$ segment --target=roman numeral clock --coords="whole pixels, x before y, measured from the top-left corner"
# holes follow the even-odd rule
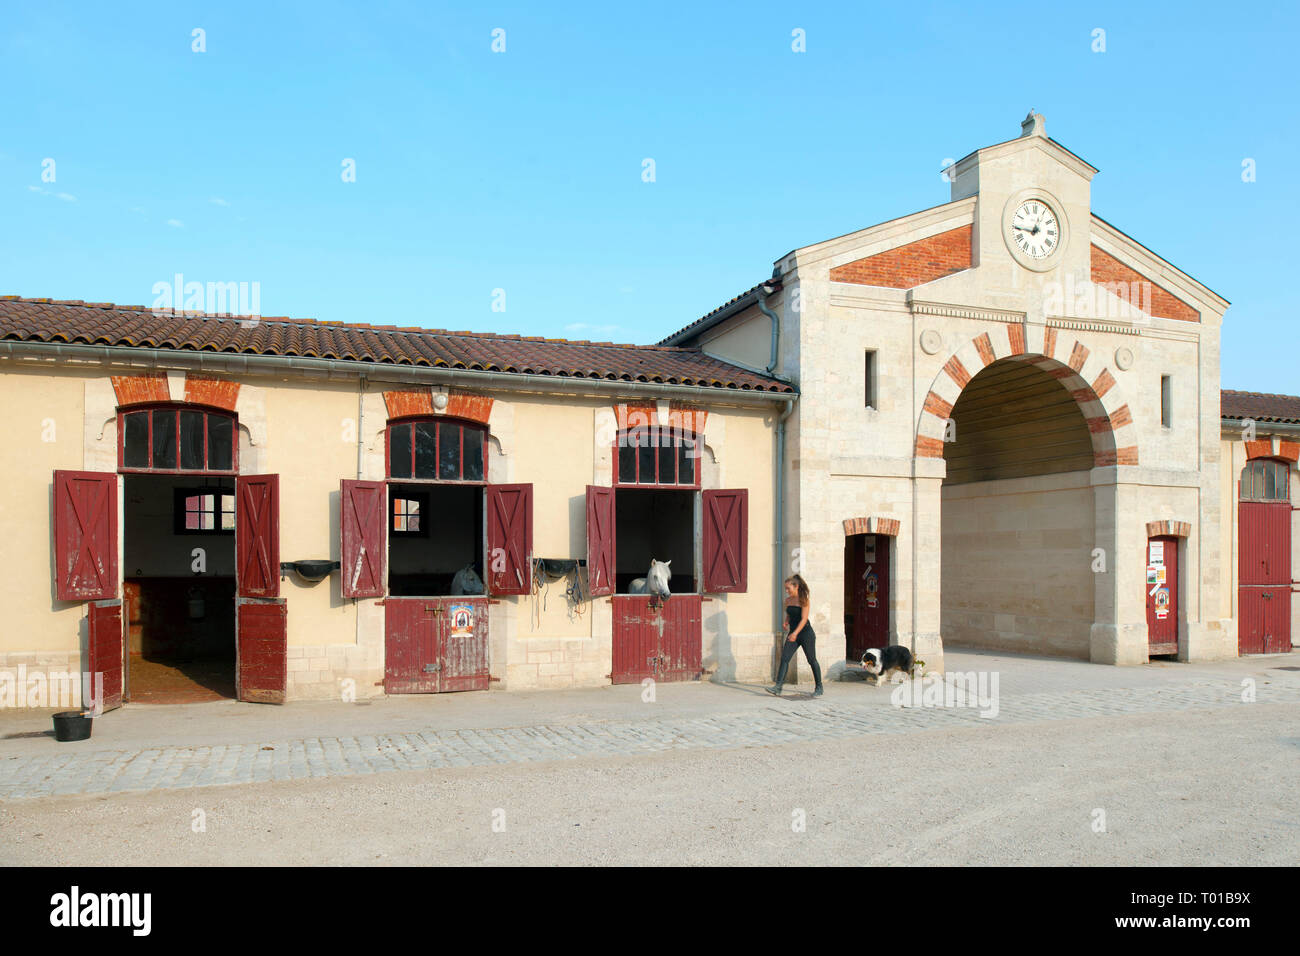
[[[1003,212],[1003,236],[1009,251],[1020,264],[1033,271],[1045,272],[1059,265],[1061,251],[1065,248],[1068,236],[1068,225],[1062,211],[1062,204],[1044,190],[1032,188],[1018,193],[1008,199]]]

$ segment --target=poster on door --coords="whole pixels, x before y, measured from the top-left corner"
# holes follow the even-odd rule
[[[868,608],[874,608],[878,607],[878,590],[879,584],[878,575],[874,572],[868,572],[865,581],[865,588],[866,604]]]
[[[1163,620],[1168,618],[1170,598],[1170,590],[1166,587],[1160,587],[1155,593],[1155,615],[1158,620]]]
[[[473,606],[468,604],[452,604],[449,609],[449,619],[451,627],[450,636],[467,638],[473,635],[474,613]]]

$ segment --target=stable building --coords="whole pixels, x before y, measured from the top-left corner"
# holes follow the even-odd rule
[[[632,346],[280,319],[152,312],[140,307],[10,298],[0,300],[0,395],[11,421],[0,530],[15,561],[3,585],[8,624],[0,641],[0,669],[101,675],[103,703],[232,697],[248,701],[470,690],[569,687],[625,682],[766,676],[771,672],[778,601],[773,552],[749,547],[750,536],[774,534],[775,424],[796,398],[793,386],[684,347]],[[633,592],[654,559],[670,564],[670,598]]]
[[[1292,597],[1300,583],[1300,473],[1296,470],[1300,452],[1300,396],[1222,391],[1222,431],[1221,462],[1222,484],[1221,587],[1232,604],[1232,616],[1236,621],[1239,654],[1288,653],[1300,644],[1300,601]]]
[[[784,254],[764,281],[651,347],[299,320],[161,312],[112,304],[0,298],[0,390],[15,436],[0,452],[9,480],[0,503],[0,533],[17,556],[2,586],[9,625],[0,637],[0,675],[22,668],[98,676],[97,701],[178,699],[175,688],[250,701],[586,686],[653,680],[771,680],[780,648],[783,577],[797,571],[810,583],[819,657],[830,680],[872,647],[907,644],[931,671],[943,671],[945,645],[1027,652],[1124,665],[1289,650],[1295,633],[1298,399],[1219,392],[1220,327],[1229,302],[1092,211],[1089,183],[1098,170],[1046,134],[1043,116],[1030,114],[1017,138],[974,151],[949,168],[950,194],[944,204]],[[671,593],[665,600],[639,586],[654,561],[669,564]]]
[[[769,278],[661,343],[690,347],[752,369],[768,369],[799,386],[782,472],[787,566],[801,569],[810,585],[823,668],[890,642],[907,645],[932,669],[941,668],[945,645],[1029,652],[1117,664],[1143,663],[1154,657],[1207,661],[1237,655],[1231,597],[1225,593],[1220,467],[1219,347],[1226,300],[1093,211],[1089,187],[1097,169],[1047,135],[1042,115],[1030,114],[1017,138],[972,152],[947,170],[951,194],[944,204],[790,252],[777,260]]]

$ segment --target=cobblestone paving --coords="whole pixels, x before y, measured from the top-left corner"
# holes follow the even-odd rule
[[[1242,703],[1242,687],[1234,682],[1200,680],[1149,688],[1130,688],[1002,696],[996,718],[982,717],[979,707],[892,707],[879,698],[872,704],[854,705],[795,699],[776,701],[761,710],[687,717],[660,716],[570,724],[314,738],[223,746],[110,751],[0,757],[0,799],[11,800],[46,796],[153,791],[270,781],[607,756],[629,756],[680,749],[760,747],[802,741],[921,731],[961,725],[976,726],[1212,708],[1300,703],[1300,685],[1274,685],[1258,689],[1258,704]]]

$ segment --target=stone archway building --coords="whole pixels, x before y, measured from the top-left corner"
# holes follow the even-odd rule
[[[791,252],[777,261],[771,278],[660,343],[701,346],[708,353],[755,369],[770,368],[798,385],[801,397],[789,421],[784,467],[784,567],[796,559],[811,587],[821,655],[832,665],[844,659],[846,601],[844,543],[864,515],[890,524],[889,641],[910,646],[935,669],[947,643],[1071,656],[1116,665],[1148,661],[1148,571],[1149,522],[1177,528],[1178,657],[1199,660],[1236,656],[1234,624],[1219,592],[1219,338],[1227,301],[1092,212],[1089,186],[1096,169],[1046,135],[1043,117],[1031,113],[1018,138],[972,152],[950,168],[951,200],[939,206]]]

